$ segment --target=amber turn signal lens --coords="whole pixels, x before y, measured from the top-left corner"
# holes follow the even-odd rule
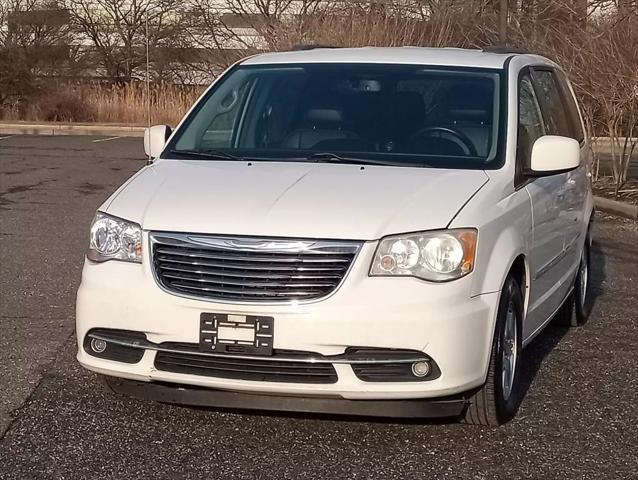
[[[461,265],[461,270],[464,275],[473,271],[474,267],[476,253],[477,239],[477,230],[464,230],[457,237],[463,246],[464,256]]]

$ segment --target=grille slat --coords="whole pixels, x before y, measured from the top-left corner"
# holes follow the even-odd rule
[[[181,272],[186,274],[209,275],[213,275],[227,277],[236,277],[240,278],[245,277],[261,279],[290,280],[312,280],[337,279],[341,278],[341,275],[328,275],[324,274],[314,275],[310,275],[278,274],[266,272],[252,272],[242,271],[238,272],[221,269],[211,269],[189,268],[185,266],[179,267],[174,267],[168,262],[162,262],[162,269],[169,271]]]
[[[199,274],[200,276],[189,274],[180,275],[175,273],[164,273],[165,278],[210,284],[237,286],[256,288],[287,288],[318,287],[320,288],[333,286],[333,283],[299,283],[295,281],[294,284],[277,281],[263,282],[250,281],[248,275],[242,279],[231,278],[231,280],[222,276],[217,278],[203,277],[210,274]]]
[[[200,249],[193,251],[186,249],[169,248],[158,247],[157,251],[161,254],[185,257],[192,257],[201,258],[224,261],[253,262],[272,262],[274,261],[284,263],[349,263],[350,259],[339,256],[326,256],[326,258],[319,258],[319,254],[314,254],[306,256],[298,255],[293,255],[283,252],[279,255],[264,256],[250,255],[250,251],[246,256],[211,250]]]
[[[172,365],[186,367],[210,369],[213,369],[219,372],[231,372],[257,374],[273,374],[273,368],[267,367],[262,368],[254,367],[249,368],[235,367],[231,367],[220,364],[213,364],[206,362],[201,362],[191,359],[178,360],[173,359],[169,360]],[[277,375],[285,376],[286,375],[298,375],[300,374],[312,376],[324,376],[325,372],[321,372],[301,370],[294,371],[288,368],[288,370],[278,367]]]
[[[159,234],[151,234],[154,270],[159,283],[169,291],[211,299],[251,301],[280,301],[317,299],[328,295],[338,287],[349,269],[360,247],[360,242],[254,239],[223,237],[209,237],[178,234]]]
[[[265,297],[282,298],[290,296],[301,297],[305,297],[317,295],[320,292],[314,291],[283,291],[279,292],[274,290],[248,290],[239,288],[217,287],[204,287],[197,285],[193,285],[175,281],[170,284],[177,289],[189,290],[201,294],[206,295],[207,293],[214,294],[226,295],[230,296],[235,295],[241,296],[250,294],[249,295],[254,298]]]
[[[326,371],[326,363],[316,364],[304,363],[302,367],[298,366],[301,364],[294,363],[271,361],[267,363],[257,360],[248,360],[244,358],[240,359],[231,359],[227,357],[214,357],[196,356],[188,353],[178,354],[165,352],[165,359],[180,362],[178,361],[207,365],[211,363],[210,357],[213,359],[212,363],[225,368],[236,368],[243,371],[253,368],[263,367],[264,364],[273,366],[283,371],[288,370],[294,370],[299,371],[300,367],[310,372],[311,371],[317,371],[322,372]]]
[[[286,271],[297,272],[326,271],[338,273],[343,273],[347,267],[341,265],[337,266],[322,266],[310,265],[306,266],[284,265],[270,265],[266,264],[262,265],[256,264],[257,265],[234,264],[226,262],[209,262],[202,260],[185,260],[163,255],[156,255],[156,260],[172,264],[188,265],[206,267],[232,269],[251,271]]]
[[[158,370],[179,373],[231,379],[291,383],[335,383],[337,379],[336,372],[332,364],[322,364],[310,365],[306,363],[268,361],[206,357],[186,353],[178,354],[159,351],[155,359],[155,366]],[[274,359],[279,354],[286,354],[286,351],[275,351]]]

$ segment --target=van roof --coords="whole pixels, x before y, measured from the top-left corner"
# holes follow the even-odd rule
[[[374,47],[350,48],[310,47],[293,51],[259,54],[245,60],[242,64],[247,65],[306,63],[369,63],[451,66],[503,69],[506,60],[514,55],[528,57],[532,60],[550,62],[546,59],[538,56],[508,52],[504,53],[498,53],[476,49],[449,48],[403,47]]]

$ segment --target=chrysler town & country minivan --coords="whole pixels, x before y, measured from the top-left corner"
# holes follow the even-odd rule
[[[567,325],[582,325],[589,313],[590,246],[593,205],[588,172],[588,143],[572,88],[560,66],[541,56],[505,52],[405,47],[401,48],[317,49],[256,55],[233,65],[211,85],[177,127],[155,126],[146,131],[145,148],[151,160],[99,207],[90,229],[90,241],[77,298],[78,362],[103,376],[113,391],[179,404],[411,417],[430,416],[457,417],[470,423],[498,425],[513,417],[524,393],[521,369],[526,347],[552,319]]]

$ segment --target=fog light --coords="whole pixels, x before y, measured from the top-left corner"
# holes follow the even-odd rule
[[[93,338],[95,339],[91,339],[91,344],[90,342],[91,348],[92,350],[97,353],[101,353],[105,351],[107,347],[107,342],[103,340]]]
[[[417,377],[424,377],[428,375],[430,373],[431,369],[429,363],[426,361],[420,361],[412,364],[412,373]]]

